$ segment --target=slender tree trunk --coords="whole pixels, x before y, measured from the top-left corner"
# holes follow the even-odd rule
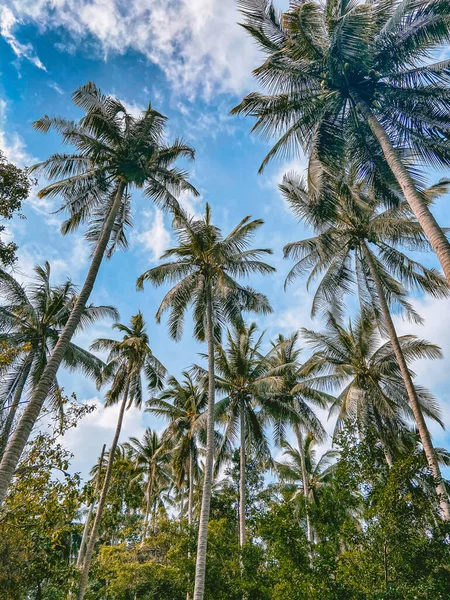
[[[143,534],[142,539],[140,544],[141,548],[144,544],[147,533],[149,521],[150,513],[150,508],[151,499],[153,495],[153,478],[151,473],[149,473],[149,477],[146,494],[147,496],[146,509],[144,521]]]
[[[387,444],[386,443],[384,436],[382,423],[379,415],[377,411],[375,410],[374,414],[379,436],[380,441],[383,452],[385,456],[386,462],[389,468],[392,468],[393,464],[393,459]]]
[[[410,207],[425,233],[432,247],[438,258],[447,279],[450,283],[450,244],[441,228],[427,205],[426,201],[418,191],[407,169],[399,157],[398,154],[385,130],[371,110],[368,104],[361,99],[357,99],[356,105],[360,112],[367,122],[372,132],[377,139],[383,151],[386,160],[391,170],[398,182]]]
[[[240,401],[240,470],[239,493],[239,540],[241,549],[245,545],[246,541],[245,516],[245,501],[246,479],[245,467],[246,465],[245,438],[245,418],[244,403],[242,399]]]
[[[83,562],[84,554],[87,541],[88,537],[89,529],[90,522],[94,511],[95,503],[98,494],[100,478],[101,468],[103,464],[103,459],[106,448],[106,444],[104,444],[101,451],[98,464],[98,469],[96,479],[94,492],[94,496],[89,508],[86,518],[84,526],[83,533],[78,555],[76,566],[77,568],[81,569]]]
[[[102,489],[95,517],[86,550],[83,567],[80,580],[78,595],[78,600],[83,600],[85,593],[87,583],[95,545],[100,524],[112,475],[113,464],[116,450],[122,426],[124,414],[128,398],[129,380],[125,388],[117,422],[114,436],[109,454],[108,462]]]
[[[300,458],[303,482],[303,492],[305,500],[305,509],[307,529],[307,539],[309,543],[312,543],[312,530],[310,521],[309,506],[309,481],[307,469],[302,436],[299,425],[295,422],[293,426],[296,437],[299,450],[299,454]]]
[[[212,306],[210,283],[208,282],[208,288],[206,302],[206,318],[208,353],[208,406],[207,439],[205,469],[198,537],[195,578],[194,591],[194,600],[204,600],[204,595],[206,566],[207,550],[208,525],[209,519],[212,488],[212,481],[214,454],[214,421],[215,387],[214,346],[214,342]]]
[[[384,319],[399,367],[401,372],[421,441],[429,466],[435,480],[436,489],[439,499],[444,520],[450,520],[450,510],[447,492],[444,485],[440,469],[427,425],[425,421],[417,394],[399,341],[382,286],[373,257],[365,242],[362,242],[362,247],[373,279],[376,287],[378,296]]]
[[[189,457],[189,476],[188,474],[189,479],[188,504],[188,522],[189,526],[192,526],[193,514],[193,498],[194,488],[193,465],[193,455],[192,448],[190,448]]]
[[[7,417],[0,436],[0,457],[2,457],[6,448],[11,431],[20,401],[29,375],[33,360],[33,356],[30,354],[25,363],[21,372],[14,392],[13,401],[9,409]]]
[[[120,208],[126,184],[122,180],[118,185],[115,199],[109,214],[104,224],[101,236],[94,252],[91,264],[85,282],[72,310],[69,318],[48,361],[40,380],[23,414],[3,457],[0,467],[0,508],[3,503],[10,483],[18,463],[35,423],[38,418],[49,391],[54,381],[59,367],[63,359],[69,344],[79,324],[84,309],[91,293],[109,240],[116,216]]]

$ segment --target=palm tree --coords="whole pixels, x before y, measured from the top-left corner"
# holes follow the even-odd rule
[[[136,478],[146,477],[145,492],[146,507],[144,517],[144,524],[141,543],[141,547],[144,544],[149,525],[153,530],[154,524],[154,511],[156,508],[156,500],[163,484],[167,484],[170,479],[169,470],[169,465],[171,457],[167,443],[163,435],[159,435],[157,432],[147,428],[143,436],[142,441],[132,436],[125,445],[130,450],[135,463]],[[149,516],[153,505],[153,517]]]
[[[379,190],[365,181],[354,180],[351,173],[345,179],[329,181],[334,190],[335,197],[339,199],[334,219],[321,219],[302,182],[295,178],[287,178],[282,186],[283,192],[298,216],[313,224],[319,233],[316,237],[285,245],[285,257],[292,257],[297,261],[286,279],[287,284],[303,272],[311,272],[307,284],[323,273],[313,300],[312,315],[324,307],[327,311],[331,307],[338,314],[342,313],[344,298],[357,285],[361,306],[373,312],[379,319],[380,326],[388,332],[400,369],[428,461],[436,481],[436,487],[442,499],[443,516],[450,520],[450,512],[438,462],[435,455],[429,431],[422,413],[418,396],[401,347],[391,315],[391,309],[402,309],[412,320],[421,321],[406,299],[408,289],[413,288],[429,293],[436,297],[446,297],[449,293],[448,285],[444,278],[433,269],[429,269],[405,255],[399,248],[403,246],[411,250],[428,250],[429,245],[417,220],[410,215],[406,201],[399,201],[398,205],[384,210],[380,209]],[[426,191],[430,199],[446,190],[448,182],[442,182]]]
[[[323,443],[326,439],[327,435],[320,421],[310,406],[312,404],[323,409],[334,401],[334,397],[314,386],[310,379],[302,374],[302,365],[299,360],[300,352],[298,345],[299,334],[297,332],[286,338],[281,333],[272,344],[274,350],[270,357],[271,368],[278,373],[279,382],[274,387],[274,394],[278,399],[278,403],[271,415],[275,434],[275,442],[282,448],[286,442],[287,427],[292,427],[296,437],[303,475],[307,530],[307,536],[308,542],[312,542],[313,537],[308,505],[310,494],[307,473],[306,457],[304,453],[305,435],[311,434],[317,442]]]
[[[347,328],[340,324],[333,315],[329,315],[326,332],[318,332],[302,329],[303,337],[315,353],[303,366],[303,372],[318,389],[325,389],[340,392],[330,409],[330,415],[337,414],[335,433],[340,431],[345,421],[354,421],[361,437],[370,429],[376,431],[388,464],[392,466],[392,457],[403,443],[404,436],[410,428],[409,423],[414,417],[395,354],[391,342],[381,343],[381,338],[375,320],[368,314],[363,312],[352,324],[351,320]],[[441,352],[438,347],[414,336],[401,336],[399,340],[405,360],[409,362],[418,358],[441,358]],[[442,424],[437,404],[430,393],[416,384],[416,391],[422,413]]]
[[[95,504],[98,494],[100,485],[102,468],[104,464],[104,457],[106,449],[106,444],[103,444],[97,467],[95,474],[93,494],[92,500],[89,506],[84,525],[82,537],[76,563],[77,568],[82,568],[86,545],[88,538],[90,523],[94,512]]]
[[[189,306],[193,305],[194,337],[202,342],[206,339],[208,347],[208,411],[206,457],[202,503],[198,539],[194,600],[203,600],[204,594],[207,539],[213,469],[214,439],[214,410],[215,396],[214,342],[220,340],[221,327],[224,322],[228,321],[234,324],[242,323],[241,310],[268,313],[271,309],[266,297],[250,288],[240,285],[235,278],[256,273],[268,274],[274,272],[274,268],[259,260],[272,251],[266,249],[249,249],[253,234],[263,224],[262,220],[251,220],[247,216],[225,237],[211,221],[211,209],[207,203],[204,217],[200,219],[189,218],[179,210],[174,221],[174,227],[178,240],[178,246],[166,251],[162,257],[175,259],[147,271],[138,278],[137,287],[142,290],[144,281],[150,281],[157,286],[167,283],[176,283],[165,296],[157,312],[158,322],[166,311],[170,311],[169,322],[169,333],[175,339],[180,339],[183,331],[184,317]]]
[[[303,495],[306,508],[307,504],[316,505],[320,503],[320,493],[323,488],[331,483],[339,453],[334,450],[325,451],[317,460],[315,447],[318,442],[312,433],[308,432],[303,439],[302,448],[296,448],[284,440],[282,445],[283,455],[289,460],[275,463],[276,470],[282,482],[289,483],[285,490],[291,492],[293,484],[296,490],[291,499],[296,499],[299,493]],[[307,520],[307,535],[308,533],[308,517]],[[314,541],[308,538],[309,543]],[[309,490],[307,496],[305,490]]]
[[[78,600],[83,600],[100,523],[111,479],[115,453],[121,430],[125,410],[134,403],[137,407],[141,407],[143,398],[142,374],[147,381],[149,391],[162,388],[165,375],[165,369],[151,351],[145,322],[141,312],[139,312],[130,319],[130,326],[117,323],[112,326],[124,335],[121,340],[99,338],[92,343],[91,348],[97,351],[108,350],[109,354],[105,371],[105,380],[111,379],[111,386],[105,397],[107,407],[120,402],[120,409],[115,432],[109,454],[108,462],[95,517],[87,546],[80,580]]]
[[[270,460],[270,450],[264,429],[264,413],[259,409],[266,408],[265,398],[269,399],[265,392],[271,378],[269,357],[271,353],[263,354],[261,348],[263,341],[264,332],[255,339],[257,328],[255,322],[247,326],[238,327],[227,333],[227,346],[217,344],[215,350],[216,390],[226,395],[216,405],[216,420],[226,427],[216,460],[216,471],[219,468],[225,456],[229,455],[229,444],[238,439],[240,449],[239,484],[239,541],[242,548],[246,542],[245,516],[246,512],[246,490],[245,469],[248,451],[252,450],[256,457],[266,461]],[[201,369],[197,368],[201,374]]]
[[[134,188],[143,189],[145,195],[164,208],[173,208],[177,203],[174,195],[186,190],[196,195],[197,191],[187,181],[185,172],[171,165],[180,157],[194,158],[194,151],[178,139],[170,147],[163,142],[166,118],[149,105],[139,118],[132,117],[121,102],[112,96],[104,96],[93,83],[87,83],[74,92],[72,98],[76,106],[86,112],[78,123],[63,118],[46,116],[35,123],[36,129],[45,133],[53,129],[62,136],[62,141],[75,147],[76,154],[54,154],[45,161],[35,166],[35,170],[56,181],[39,192],[40,197],[63,196],[62,209],[70,216],[62,227],[63,234],[73,231],[83,224],[89,224],[86,237],[94,246],[91,264],[83,286],[45,369],[4,456],[0,468],[0,506],[3,502],[7,489],[37,417],[52,385],[71,339],[75,333],[92,290],[104,255],[111,256],[116,249],[127,247],[126,230],[131,224],[130,210],[131,192]]]
[[[176,476],[176,485],[181,488],[186,477],[188,482],[188,503],[187,512],[189,525],[192,525],[194,482],[199,473],[199,466],[198,461],[200,445],[206,443],[205,416],[208,399],[206,388],[195,383],[189,372],[183,371],[183,379],[181,383],[174,377],[169,378],[166,389],[159,396],[148,401],[146,411],[170,421],[166,435],[173,445],[172,467]]]
[[[326,0],[322,3],[293,0],[285,13],[276,11],[271,0],[238,0],[245,19],[244,26],[266,56],[265,62],[253,72],[268,94],[250,93],[232,112],[257,117],[253,130],[267,137],[277,136],[278,140],[265,159],[260,169],[273,157],[301,149],[325,164],[330,172],[340,171],[347,155],[354,160],[359,173],[381,180],[394,176],[438,257],[448,281],[450,281],[450,243],[437,223],[407,164],[413,162],[449,167],[450,159],[449,131],[450,127],[450,77],[449,60],[432,63],[429,56],[450,38],[450,4],[444,0],[405,1],[365,0],[358,2],[343,0]]]
[[[31,390],[36,387],[47,364],[48,358],[58,341],[62,331],[78,298],[76,288],[69,279],[57,287],[50,284],[51,270],[49,262],[45,262],[43,266],[34,267],[35,279],[29,286],[22,285],[6,272],[0,269],[0,294],[2,298],[0,309],[0,343],[5,341],[10,348],[17,349],[17,353],[11,366],[7,369],[0,387],[0,393],[4,400],[5,405],[10,405],[1,430],[0,445],[0,457],[4,453],[23,394],[26,389]],[[92,354],[71,341],[66,348],[62,363],[64,367],[72,371],[79,370],[88,377],[94,378],[98,377],[103,366],[102,361]],[[92,305],[84,306],[76,331],[76,333],[100,319],[108,317],[117,320],[119,316],[117,310],[110,306],[96,306]],[[59,386],[55,377],[46,398],[55,405],[59,399]]]

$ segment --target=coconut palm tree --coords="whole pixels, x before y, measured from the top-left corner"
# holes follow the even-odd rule
[[[442,499],[443,516],[450,520],[450,510],[438,463],[436,459],[430,435],[420,407],[420,402],[399,341],[390,310],[403,310],[409,318],[420,322],[420,318],[407,300],[407,289],[417,289],[437,297],[448,297],[449,291],[447,283],[441,275],[407,256],[400,248],[405,247],[411,250],[428,250],[430,247],[417,220],[410,215],[406,201],[399,201],[397,206],[382,210],[379,203],[380,191],[365,180],[361,181],[355,180],[351,172],[343,179],[335,179],[328,184],[334,187],[335,197],[339,199],[334,218],[321,221],[304,185],[297,177],[286,178],[281,189],[297,215],[314,225],[319,234],[315,237],[285,245],[285,257],[292,257],[297,261],[286,279],[287,284],[303,272],[310,272],[307,286],[316,278],[322,276],[313,300],[312,315],[324,308],[342,314],[345,296],[357,288],[361,305],[375,314],[381,327],[387,331],[400,369],[428,461],[435,478],[438,492]],[[443,182],[427,190],[428,200],[448,189],[448,182]]]
[[[369,314],[363,312],[356,320],[350,321],[347,328],[340,324],[333,315],[329,315],[326,331],[316,332],[305,329],[301,330],[306,341],[315,353],[303,366],[303,372],[318,389],[325,389],[339,392],[335,401],[330,409],[330,415],[337,415],[335,432],[339,432],[346,421],[354,422],[362,438],[369,429],[376,431],[388,464],[392,466],[392,458],[403,444],[403,439],[414,416],[391,342],[383,343],[375,321]],[[409,362],[418,358],[441,358],[441,352],[438,347],[414,336],[400,336],[399,340],[405,360]],[[434,398],[427,390],[415,384],[416,391],[422,413],[442,424],[438,406]]]
[[[106,96],[90,81],[74,92],[72,99],[77,107],[86,113],[77,123],[63,118],[45,116],[34,124],[36,129],[44,133],[52,129],[61,135],[63,142],[75,147],[76,154],[56,153],[34,167],[34,171],[41,173],[54,182],[39,192],[40,197],[62,196],[63,202],[61,209],[69,215],[62,227],[63,234],[76,230],[80,225],[88,224],[86,237],[93,245],[92,260],[83,286],[45,369],[3,458],[0,468],[0,506],[3,501],[9,484],[37,417],[52,385],[69,343],[75,333],[92,290],[104,255],[111,256],[116,249],[127,247],[126,230],[131,225],[130,208],[132,189],[141,189],[147,197],[163,208],[171,208],[177,205],[175,196],[183,191],[199,194],[187,180],[187,173],[173,165],[177,159],[184,157],[192,160],[194,153],[191,148],[178,139],[171,145],[165,145],[164,138],[166,118],[149,106],[137,119],[128,113],[123,104],[112,96]]]
[[[21,284],[5,271],[0,269],[0,294],[2,301],[0,308],[0,343],[5,342],[10,347],[18,350],[12,365],[7,368],[0,384],[0,394],[9,408],[1,429],[0,442],[0,457],[4,451],[11,433],[15,417],[26,390],[28,397],[37,385],[63,329],[78,298],[76,288],[70,280],[56,286],[50,284],[51,268],[49,263],[45,262],[43,266],[35,266],[34,271],[34,281],[26,286]],[[95,378],[99,376],[104,363],[98,358],[71,341],[67,347],[62,362],[63,366],[71,371],[80,370],[88,377]],[[117,310],[110,306],[95,306],[91,304],[84,307],[76,331],[79,332],[89,325],[103,318],[111,318],[116,321],[119,317]],[[56,377],[47,394],[47,400],[56,405],[59,399],[59,388]]]
[[[93,495],[85,520],[82,537],[76,563],[77,568],[81,568],[83,564],[84,556],[89,533],[90,522],[91,522],[95,507],[95,503],[97,498],[100,486],[102,468],[104,465],[104,459],[106,448],[106,444],[103,444],[97,465],[97,468],[94,474],[93,491]]]
[[[302,450],[294,447],[286,441],[282,442],[283,455],[288,460],[275,463],[276,470],[282,482],[288,484],[286,490],[292,492],[293,484],[297,489],[293,496],[294,500],[298,495],[298,493],[302,494],[306,502],[316,506],[319,502],[321,489],[330,483],[332,479],[339,453],[334,450],[325,451],[318,459],[316,449],[317,441],[313,434],[310,432],[304,436]],[[305,495],[305,487],[308,491],[308,496]]]
[[[216,390],[225,395],[216,405],[215,409],[217,422],[225,426],[223,439],[219,447],[216,462],[216,472],[220,467],[223,461],[229,454],[229,445],[238,440],[240,461],[239,468],[239,543],[242,548],[246,542],[245,516],[246,512],[246,490],[245,467],[248,454],[251,450],[256,457],[265,461],[270,461],[270,450],[264,428],[264,413],[260,409],[266,406],[265,400],[270,398],[265,393],[272,375],[270,371],[269,354],[262,352],[264,332],[256,337],[257,327],[254,322],[247,326],[240,326],[227,331],[227,346],[217,344],[215,350]],[[205,374],[201,368],[197,366],[197,371],[201,376]]]
[[[242,323],[241,311],[246,310],[265,314],[271,310],[266,297],[250,288],[242,286],[235,278],[255,273],[270,274],[275,270],[259,259],[271,253],[270,249],[250,249],[254,232],[263,224],[262,220],[251,220],[246,216],[225,238],[211,220],[211,209],[207,203],[203,219],[193,219],[179,210],[173,223],[179,245],[165,252],[162,259],[170,258],[174,259],[149,270],[139,277],[137,284],[140,290],[146,280],[158,286],[167,283],[176,283],[165,296],[157,312],[158,322],[166,311],[170,311],[169,322],[169,333],[175,340],[182,336],[185,313],[189,307],[193,306],[194,336],[201,341],[206,339],[208,348],[208,408],[206,458],[202,504],[199,528],[194,596],[194,600],[203,600],[204,594],[207,539],[213,469],[214,437],[215,370],[214,365],[214,345],[220,338],[222,324],[228,321],[235,324]]]
[[[135,479],[146,478],[145,489],[145,497],[146,505],[144,517],[144,523],[142,535],[141,546],[144,544],[149,526],[153,529],[154,525],[154,514],[156,507],[156,501],[162,486],[170,481],[169,465],[171,460],[170,449],[163,435],[159,435],[157,432],[147,428],[143,436],[142,441],[135,437],[131,437],[124,445],[129,448],[135,463]]]
[[[352,157],[360,175],[370,174],[379,180],[394,176],[438,257],[448,281],[450,281],[450,244],[435,219],[408,167],[410,163],[449,167],[450,161],[450,71],[448,59],[434,63],[429,57],[450,39],[450,4],[444,0],[401,1],[369,0],[351,3],[347,0],[303,1],[292,0],[287,11],[278,13],[271,0],[238,0],[245,20],[243,25],[266,56],[265,61],[254,72],[261,85],[269,91],[267,95],[257,92],[249,94],[232,112],[257,117],[253,130],[266,137],[275,136],[279,138],[264,160],[261,169],[275,156],[301,150],[325,164],[331,172],[341,170],[347,156]]]
[[[303,452],[305,442],[304,435],[312,434],[317,442],[322,443],[326,440],[327,436],[323,426],[309,404],[324,409],[336,399],[322,390],[318,390],[308,377],[302,374],[302,365],[299,359],[301,351],[298,346],[298,332],[287,337],[279,334],[276,340],[272,342],[273,350],[269,359],[272,369],[278,373],[278,382],[273,386],[274,394],[278,400],[278,406],[271,410],[271,419],[274,429],[276,445],[283,446],[287,441],[287,429],[291,426],[296,438],[303,474],[307,530],[307,538],[310,543],[313,538],[308,506],[310,495],[307,473],[306,457]]]
[[[151,351],[145,322],[141,312],[139,312],[131,318],[129,326],[117,323],[112,327],[122,333],[123,337],[119,340],[100,338],[93,342],[91,349],[98,351],[109,351],[104,375],[105,381],[111,380],[111,384],[106,396],[106,406],[110,406],[120,402],[120,408],[115,432],[109,453],[107,466],[95,517],[86,550],[79,586],[78,600],[83,600],[100,523],[110,483],[115,454],[122,426],[125,410],[133,404],[138,407],[142,406],[143,394],[142,375],[146,379],[149,392],[162,387],[165,374],[165,369]]]
[[[207,391],[205,387],[196,383],[188,371],[183,371],[183,381],[179,382],[175,377],[170,377],[166,388],[159,396],[148,401],[146,411],[159,417],[169,420],[169,424],[166,434],[173,447],[172,467],[176,477],[175,482],[178,488],[183,487],[183,483],[187,477],[188,496],[187,511],[189,525],[192,525],[194,482],[199,473],[199,458],[200,446],[206,444],[206,433],[205,412],[208,401]]]

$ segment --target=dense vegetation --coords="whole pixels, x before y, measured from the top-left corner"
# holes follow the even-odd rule
[[[254,131],[278,138],[261,167],[279,154],[303,150],[309,159],[308,178],[287,174],[280,188],[295,217],[311,227],[311,238],[285,242],[284,255],[293,262],[285,288],[307,275],[306,286],[315,288],[310,312],[323,315],[325,326],[268,339],[251,320],[272,313],[270,299],[247,283],[255,274],[271,277],[270,248],[255,248],[254,237],[264,222],[247,216],[225,233],[207,203],[203,217],[189,216],[177,202],[181,193],[199,194],[178,161],[194,159],[194,150],[182,140],[166,141],[167,118],[149,106],[138,118],[119,100],[89,82],[72,93],[74,104],[84,112],[80,121],[45,116],[33,124],[43,134],[53,129],[74,153],[56,153],[28,170],[20,170],[0,154],[0,218],[11,220],[30,191],[30,173],[46,176],[40,197],[60,197],[64,236],[82,227],[92,248],[91,263],[80,292],[69,279],[56,285],[50,281],[51,264],[36,266],[34,281],[22,285],[14,276],[16,244],[0,240],[0,599],[214,600],[397,600],[450,598],[450,503],[442,467],[450,466],[450,451],[434,446],[428,422],[443,423],[439,403],[411,370],[416,359],[442,359],[440,347],[411,335],[398,335],[393,314],[420,323],[410,295],[418,292],[446,300],[450,294],[450,243],[431,212],[432,203],[450,189],[448,179],[426,186],[419,168],[424,164],[449,167],[450,60],[432,63],[435,51],[450,40],[450,5],[446,0],[294,1],[282,15],[267,0],[240,0],[245,27],[267,56],[255,73],[267,94],[252,92],[232,112],[255,116]],[[181,375],[170,374],[153,352],[147,324],[140,310],[126,323],[119,323],[116,308],[88,303],[103,260],[127,249],[135,190],[171,215],[175,245],[135,282],[138,288],[166,286],[155,320],[167,316],[168,336],[181,341],[186,319],[192,319],[195,338],[205,346],[200,364],[187,364]],[[61,390],[57,376],[60,366],[92,378],[104,393],[105,406],[119,405],[114,439],[106,441],[87,482],[73,472],[63,437],[93,409]],[[165,421],[163,433],[147,429],[143,438],[120,439],[123,421],[132,404]],[[71,341],[75,334],[104,317],[112,319],[112,337],[95,339],[87,350]],[[317,409],[337,417],[333,439],[329,441]],[[418,252],[435,252],[444,274],[420,261]],[[348,295],[358,298],[358,309],[349,310]]]

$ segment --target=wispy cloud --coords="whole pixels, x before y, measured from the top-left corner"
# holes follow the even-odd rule
[[[19,41],[13,32],[16,27],[22,23],[8,7],[2,7],[0,15],[0,33],[18,58],[25,58],[38,68],[45,71],[47,70],[45,66],[37,55],[33,46],[29,43],[24,44]]]
[[[48,86],[59,94],[63,96],[65,92],[64,91],[57,83],[52,81],[52,82],[49,83]]]
[[[17,55],[26,57],[40,68],[45,68],[30,45],[20,44],[12,31],[21,21],[47,28],[63,28],[70,33],[75,44],[80,45],[86,35],[93,36],[99,43],[102,55],[107,56],[112,53],[122,54],[130,49],[140,53],[163,70],[175,95],[193,98],[198,95],[209,99],[222,92],[240,94],[251,86],[251,72],[258,62],[258,51],[246,33],[236,24],[240,19],[235,2],[220,0],[179,0],[173,3],[162,0],[80,0],[76,3],[71,0],[61,0],[56,3],[48,0],[37,0],[32,3],[14,3],[15,14],[6,7],[2,33]]]

